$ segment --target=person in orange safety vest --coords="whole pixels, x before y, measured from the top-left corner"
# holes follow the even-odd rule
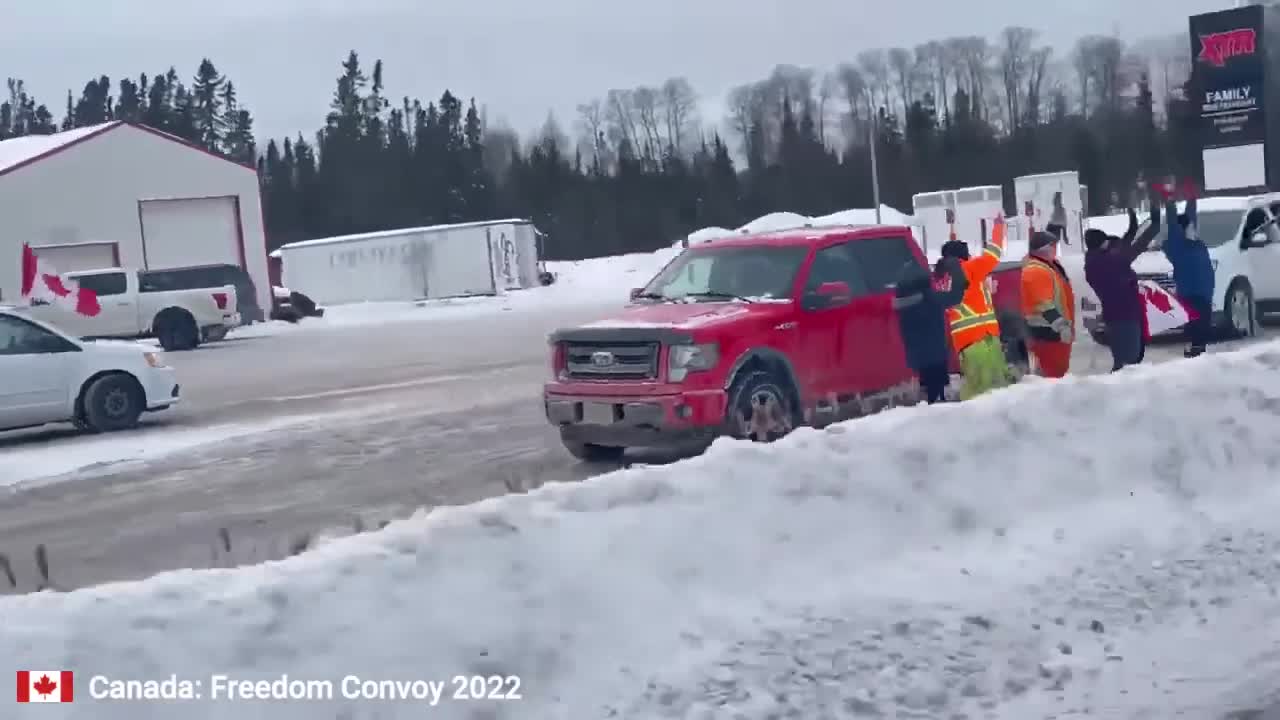
[[[1059,237],[1052,228],[1048,231],[1033,232],[1029,245],[1030,251],[1024,262],[1021,272],[1021,310],[1029,332],[1028,347],[1043,377],[1062,378],[1068,373],[1075,332],[1075,298],[1067,273],[1057,259]]]
[[[1002,214],[996,217],[990,240],[986,242],[981,255],[971,259],[967,244],[960,241],[950,241],[942,245],[942,257],[959,259],[961,270],[968,281],[968,287],[961,302],[946,311],[953,347],[958,355],[964,380],[960,392],[962,401],[992,390],[1007,386],[1011,380],[1011,374],[1000,340],[1000,329],[992,300],[988,278],[999,262],[1004,251],[1005,235],[1005,220]],[[939,269],[944,261],[939,261]]]

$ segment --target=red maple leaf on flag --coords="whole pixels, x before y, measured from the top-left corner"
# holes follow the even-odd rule
[[[42,675],[37,682],[32,685],[34,690],[43,696],[49,696],[57,689],[58,683],[52,680],[46,675]]]
[[[1144,288],[1144,293],[1148,301],[1155,307],[1162,312],[1167,314],[1173,312],[1173,307],[1167,294],[1152,291],[1150,288]]]

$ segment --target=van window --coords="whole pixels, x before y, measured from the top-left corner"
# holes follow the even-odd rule
[[[100,297],[125,294],[128,286],[125,272],[112,272],[110,273],[97,273],[77,276],[73,278],[81,288],[92,291]]]

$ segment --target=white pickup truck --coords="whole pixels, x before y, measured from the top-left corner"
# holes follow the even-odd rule
[[[80,341],[28,316],[31,308],[0,308],[0,431],[69,421],[82,429],[97,432],[121,430],[135,426],[141,414],[166,409],[179,402],[179,387],[174,371],[165,365],[161,354],[136,343]]]
[[[156,337],[165,351],[191,350],[204,341],[217,341],[240,324],[235,286],[230,285],[213,288],[189,290],[166,290],[146,280],[146,274],[131,270],[111,269],[66,273],[65,277],[96,293],[102,310],[97,316],[84,316],[54,304],[40,304],[30,308],[30,316],[51,324],[71,335],[83,338],[115,338],[126,339]]]

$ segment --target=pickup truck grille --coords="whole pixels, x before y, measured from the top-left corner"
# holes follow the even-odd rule
[[[659,342],[603,343],[568,342],[565,349],[566,369],[568,377],[578,379],[651,379],[657,377],[659,350]]]
[[[1165,290],[1171,292],[1175,292],[1176,287],[1174,283],[1173,279],[1170,275],[1161,273],[1138,273],[1139,280],[1146,280],[1153,281]]]

